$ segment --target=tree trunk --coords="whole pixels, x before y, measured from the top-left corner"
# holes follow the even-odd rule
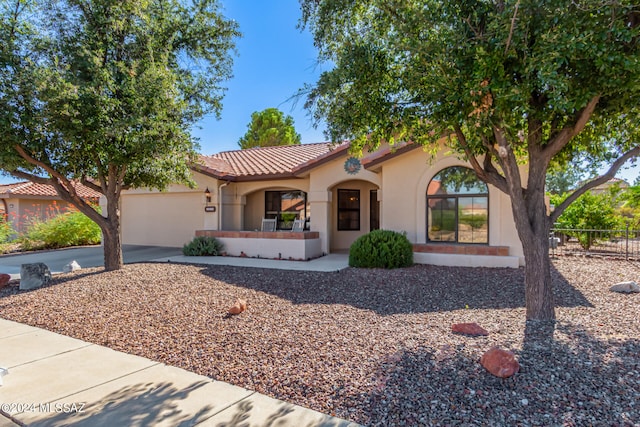
[[[110,271],[122,269],[123,263],[123,258],[120,231],[120,220],[119,197],[112,193],[107,191],[107,216],[101,225],[100,223],[103,234],[104,264],[105,270]]]
[[[538,233],[527,241],[523,241],[523,248],[525,259],[525,294],[526,320],[539,320],[550,321],[555,320],[554,302],[552,281],[550,273],[549,247],[548,244],[548,234]]]
[[[521,190],[519,182],[512,182],[511,201],[516,228],[523,247],[523,252],[525,260],[525,296],[526,320],[555,321],[555,316],[552,282],[550,272],[549,245],[549,235],[551,223],[546,211],[546,206],[544,196],[544,183],[546,168],[545,163],[535,158],[530,158],[527,190]]]
[[[120,236],[119,223],[113,224],[107,217],[108,226],[102,229],[103,235],[104,262],[105,270],[108,271],[112,271],[121,269],[123,265],[123,258],[121,241]]]

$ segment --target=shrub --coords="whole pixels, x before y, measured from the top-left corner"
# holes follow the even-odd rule
[[[9,242],[15,234],[15,232],[12,227],[10,223],[4,218],[0,216],[0,244],[4,244]]]
[[[413,250],[412,245],[407,238],[406,234],[388,230],[375,230],[360,237],[351,245],[349,255],[349,266],[353,267],[368,268],[384,268],[391,269],[411,266],[413,263]]]
[[[54,217],[45,221],[33,221],[19,240],[24,250],[59,248],[73,246],[91,245],[100,243],[102,235],[99,226],[85,215],[78,211],[69,211]]]
[[[216,239],[212,237],[200,236],[196,236],[192,241],[187,244],[183,245],[183,254],[186,256],[215,256],[219,255],[222,251],[223,247],[222,243]]]
[[[586,192],[574,201],[562,214],[555,225],[556,228],[578,230],[612,230],[624,228],[621,218],[616,215],[615,210],[615,204],[612,195],[607,193],[599,194],[594,194],[590,192]],[[581,246],[586,250],[596,243],[597,243],[592,232],[571,231],[565,233],[569,236],[577,238]],[[557,206],[569,195],[566,194],[561,196],[552,196],[550,201]],[[603,232],[598,234],[599,238],[606,239],[610,237],[610,233]]]

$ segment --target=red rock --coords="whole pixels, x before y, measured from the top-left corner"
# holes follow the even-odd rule
[[[247,306],[247,305],[246,301],[241,299],[237,299],[234,305],[229,308],[228,313],[234,315],[240,314],[241,313],[246,310]]]
[[[507,378],[513,375],[519,371],[520,366],[513,353],[501,349],[497,347],[493,347],[485,353],[482,356],[480,361],[483,367],[488,370],[492,374],[500,378]]]
[[[451,328],[452,332],[462,334],[473,336],[485,336],[489,335],[489,332],[480,326],[476,323],[459,323],[457,324],[453,324]]]
[[[9,281],[11,280],[11,276],[9,274],[1,273],[0,274],[0,289],[1,289],[8,285]]]

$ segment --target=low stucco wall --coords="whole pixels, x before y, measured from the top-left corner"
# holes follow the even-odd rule
[[[260,258],[277,259],[306,260],[316,258],[323,255],[319,236],[317,232],[289,232],[285,231],[279,232],[221,231],[197,230],[195,236],[207,236],[215,238],[224,244],[224,251],[231,256],[243,256]]]

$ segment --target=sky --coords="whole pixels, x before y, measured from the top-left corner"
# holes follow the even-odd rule
[[[296,130],[301,136],[302,143],[325,142],[324,127],[314,129],[311,119],[304,107],[304,98],[296,100],[291,98],[307,83],[312,84],[316,82],[322,71],[327,69],[318,64],[316,51],[311,34],[297,28],[301,13],[298,0],[278,0],[266,1],[244,0],[221,0],[224,16],[238,22],[242,38],[236,40],[238,55],[234,57],[233,78],[226,83],[228,89],[223,100],[223,108],[220,121],[211,115],[198,123],[200,129],[194,128],[192,134],[200,139],[201,153],[208,154],[239,149],[238,140],[245,134],[253,112],[273,107],[293,117]]]

